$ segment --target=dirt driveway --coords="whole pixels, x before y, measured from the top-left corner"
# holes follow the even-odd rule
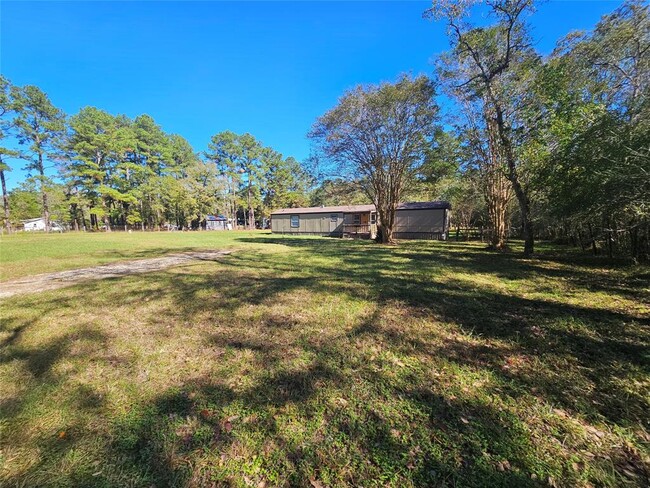
[[[117,262],[99,266],[29,276],[0,283],[0,299],[8,298],[15,295],[42,292],[74,285],[82,282],[151,272],[187,263],[196,260],[206,260],[213,261],[228,254],[232,251],[203,251],[201,252],[190,252],[179,254],[171,254],[160,257],[137,260]]]

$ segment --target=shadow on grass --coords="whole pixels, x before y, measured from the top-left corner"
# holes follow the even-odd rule
[[[528,430],[514,414],[484,402],[440,395],[423,388],[395,388],[390,374],[357,364],[358,378],[345,374],[351,360],[349,350],[355,337],[322,347],[303,343],[303,349],[313,354],[314,360],[299,371],[284,366],[285,348],[279,344],[244,341],[217,334],[207,340],[221,347],[255,352],[266,370],[254,385],[240,389],[211,378],[201,378],[189,381],[182,388],[165,392],[115,423],[116,440],[112,446],[120,456],[126,455],[132,469],[140,470],[139,476],[157,485],[227,486],[241,479],[241,458],[244,454],[246,439],[259,438],[265,439],[251,457],[263,456],[263,470],[251,470],[246,479],[249,484],[263,483],[268,472],[282,473],[282,484],[305,487],[309,480],[318,480],[328,485],[367,485],[381,478],[386,484],[492,486],[536,486],[529,474],[537,469]],[[198,458],[207,451],[211,453],[203,466],[190,466],[178,460]],[[302,425],[307,432],[298,438],[291,432],[294,425]],[[227,413],[232,405],[241,405],[239,415],[231,416]],[[397,403],[389,408],[382,404],[388,394]],[[440,441],[456,448],[440,452]],[[370,331],[371,318],[359,329]],[[508,460],[508,469],[499,469],[503,460]],[[278,415],[287,409],[292,412],[290,417]],[[358,391],[360,380],[365,386]],[[347,398],[336,397],[336,391]]]
[[[247,444],[257,438],[261,463],[246,476],[254,483],[262,482],[269,473],[283,473],[282,484],[305,486],[310,478],[327,484],[368,485],[372,479],[395,485],[532,486],[551,473],[571,479],[568,472],[540,469],[529,429],[513,411],[474,397],[445,394],[428,385],[424,372],[405,373],[404,378],[359,350],[359,344],[379,345],[404,356],[426,356],[474,371],[488,372],[499,379],[504,394],[515,399],[533,396],[586,420],[621,427],[644,425],[650,406],[642,390],[621,392],[621,385],[643,380],[650,372],[648,349],[648,318],[632,311],[612,311],[553,298],[530,298],[440,276],[449,272],[489,275],[496,280],[566,280],[579,289],[603,291],[644,300],[643,290],[613,277],[596,266],[573,267],[554,256],[535,261],[452,243],[410,243],[401,247],[381,247],[368,242],[330,239],[286,239],[264,236],[239,238],[243,243],[290,246],[296,252],[263,255],[244,251],[225,258],[214,272],[194,272],[192,264],[180,271],[137,276],[138,289],[121,289],[121,279],[105,280],[114,284],[106,295],[106,283],[88,283],[82,287],[90,306],[100,310],[112,304],[135,309],[145,301],[172,301],[151,323],[143,319],[142,325],[150,334],[167,334],[161,326],[167,321],[192,326],[197,319],[209,315],[209,303],[233,315],[251,307],[268,307],[285,295],[298,292],[358,298],[374,303],[374,313],[324,344],[306,322],[264,315],[251,325],[260,334],[248,334],[246,329],[217,324],[204,340],[220,350],[249,355],[255,372],[253,384],[231,384],[224,378],[205,377],[187,378],[182,386],[168,389],[112,420],[107,454],[134,484],[164,486],[226,486],[240,479]],[[37,321],[8,320],[0,363],[22,360],[33,377],[55,384],[62,380],[53,375],[51,367],[69,351],[70,344],[85,340],[101,344],[107,337],[82,327],[77,335],[65,335],[37,347],[23,348],[19,340]],[[382,312],[399,303],[409,317],[447,324],[450,330],[459,330],[464,339],[401,326],[398,319],[387,325]],[[74,306],[79,294],[66,298],[32,299],[30,303],[46,314],[51,310]],[[102,407],[102,396],[91,390],[76,391],[78,411],[93,412]],[[56,452],[47,463],[31,467],[24,479],[61,461],[65,452],[48,444],[42,449]],[[77,483],[109,486],[115,479],[81,471]],[[295,349],[306,358],[300,368],[291,366],[287,353]],[[19,415],[25,403],[8,404],[7,416]],[[642,485],[649,473],[638,463],[635,481]],[[305,431],[296,436],[288,416]],[[238,415],[229,414],[237,406]]]

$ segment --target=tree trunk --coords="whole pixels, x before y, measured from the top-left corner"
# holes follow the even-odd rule
[[[112,231],[110,222],[109,218],[108,207],[107,203],[103,200],[102,201],[104,209],[104,214],[103,219],[105,227],[106,232],[110,232]]]
[[[638,231],[638,226],[634,225],[634,221],[629,222],[630,231],[629,229],[630,237],[630,250],[631,256],[636,264],[639,258]]]
[[[71,212],[73,230],[75,231],[79,231],[78,216],[78,204],[74,203],[73,202],[70,206],[70,214]]]
[[[43,216],[45,223],[45,231],[50,233],[51,228],[49,208],[47,192],[45,188],[45,178],[43,162],[43,157],[40,152],[38,155],[38,169],[40,177],[40,186],[42,198],[43,212]]]
[[[591,242],[594,256],[598,255],[598,250],[595,237],[593,233],[593,229],[591,223],[589,223],[588,226]]]
[[[511,183],[519,204],[522,221],[522,231],[524,242],[524,257],[531,257],[534,251],[534,240],[530,210],[530,201],[527,193],[519,180],[516,163],[511,141],[506,129],[503,114],[501,107],[494,97],[491,97],[494,102],[498,132],[508,170],[507,177]]]
[[[613,254],[613,236],[611,220],[612,219],[608,219],[608,230],[607,234],[608,248],[608,258],[612,260]]]
[[[534,239],[532,226],[532,222],[530,214],[530,202],[527,194],[522,187],[514,170],[514,165],[510,171],[510,175],[515,175],[509,180],[511,181],[519,204],[522,221],[522,236],[524,240],[524,257],[531,257],[534,251]]]
[[[251,198],[251,183],[250,172],[248,175],[248,196],[247,194],[248,200],[248,229],[253,231],[254,227],[254,211],[252,207]]]
[[[50,215],[49,210],[48,197],[47,193],[43,188],[42,192],[43,214],[43,215],[45,222],[45,228],[46,232],[51,232]]]
[[[578,241],[582,251],[584,252],[586,250],[585,247],[583,240],[582,233],[580,229],[579,228],[577,232],[578,234]]]
[[[508,204],[511,197],[509,182],[504,175],[503,152],[495,117],[492,116],[486,101],[483,115],[486,126],[488,147],[488,152],[484,155],[485,159],[481,168],[484,185],[484,194],[488,211],[490,230],[490,248],[497,250],[505,250],[507,246],[507,222]],[[477,148],[481,143],[477,141]]]
[[[386,204],[383,200],[377,200],[375,203],[375,207],[377,211],[378,222],[377,237],[376,241],[383,244],[390,244],[394,243],[394,224],[396,208],[392,208]],[[396,207],[396,205],[392,206]]]
[[[4,171],[0,169],[0,177],[2,189],[3,202],[5,227],[8,233],[11,233],[10,212],[8,195],[6,187],[5,176]],[[0,164],[2,164],[1,159]]]

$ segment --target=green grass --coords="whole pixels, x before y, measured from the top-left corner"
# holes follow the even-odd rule
[[[249,235],[245,232],[181,232],[127,233],[123,232],[101,233],[70,233],[60,234],[28,233],[0,236],[0,281],[41,273],[52,272],[104,264],[120,260],[153,257],[172,252],[207,249],[229,249],[237,245],[232,235]]]
[[[369,242],[320,238],[284,238],[260,232],[13,237],[2,240],[2,263],[17,277],[37,270],[27,262],[42,258],[38,272],[181,249],[232,248],[238,251],[218,262],[198,262],[156,273],[93,282],[51,292],[9,299],[0,303],[0,486],[647,486],[649,481],[650,339],[649,268],[608,264],[564,248],[541,245],[539,257],[527,261],[514,254],[494,254],[477,244],[405,242],[396,247],[382,247]]]

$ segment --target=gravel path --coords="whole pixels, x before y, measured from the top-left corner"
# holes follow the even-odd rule
[[[230,251],[204,251],[202,252],[190,252],[179,254],[171,254],[161,257],[119,262],[98,266],[44,274],[34,275],[0,283],[0,299],[7,298],[15,295],[42,292],[74,285],[81,282],[145,273],[159,270],[197,260],[216,260],[220,257],[230,254]]]

